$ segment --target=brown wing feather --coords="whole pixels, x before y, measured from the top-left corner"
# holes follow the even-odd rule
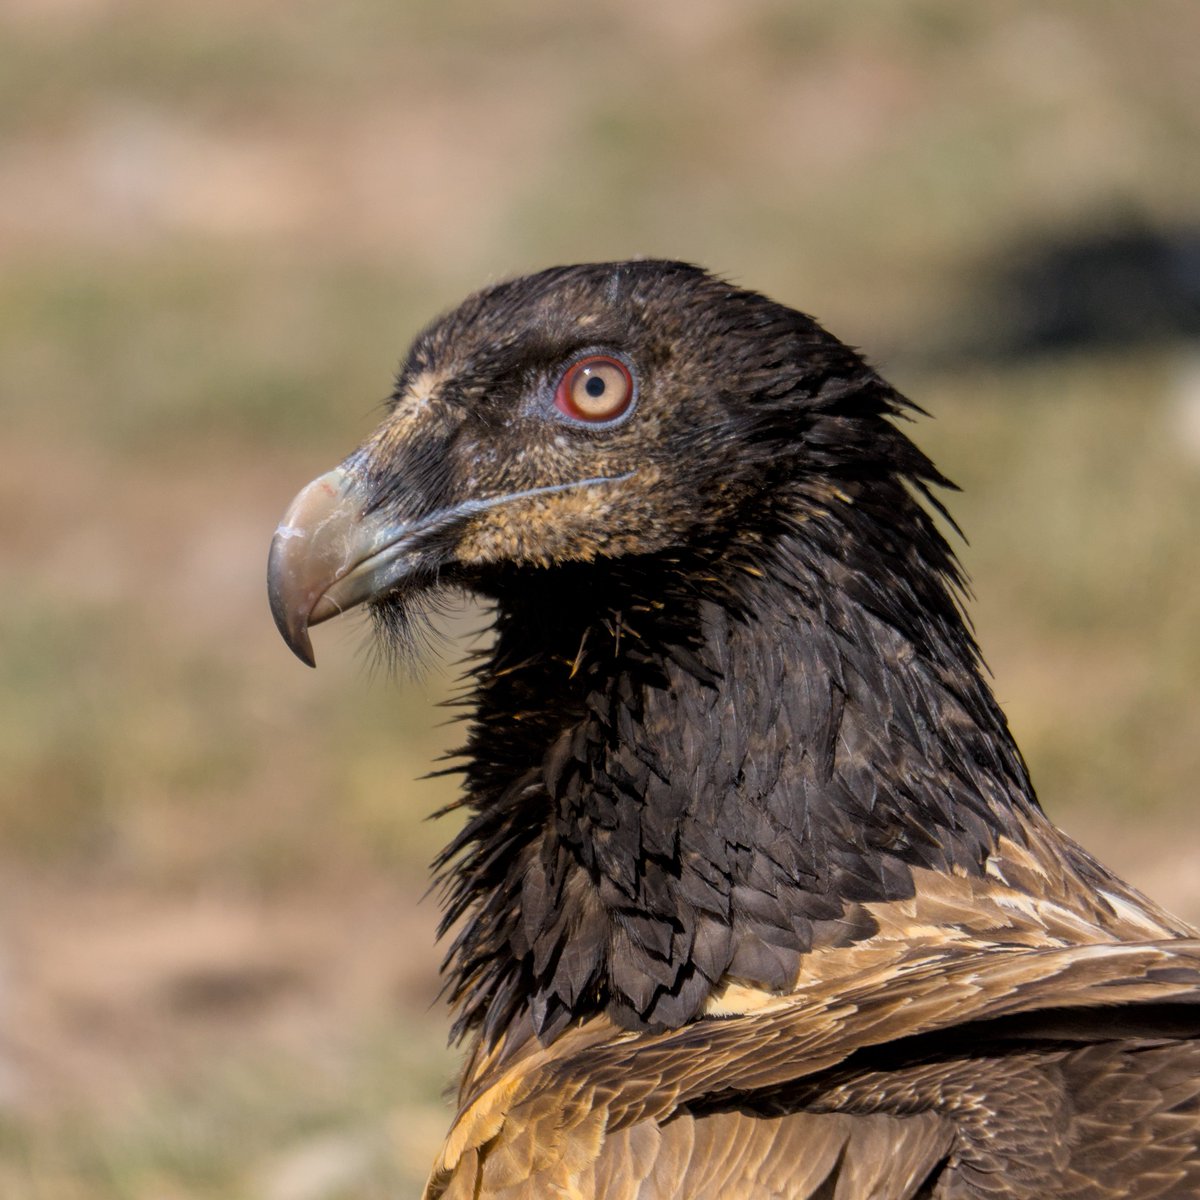
[[[901,1118],[878,1114],[863,1117],[840,1114],[796,1113],[779,1117],[764,1117],[742,1111],[696,1115],[685,1112],[661,1128],[644,1122],[619,1132],[608,1141],[581,1193],[614,1200],[638,1200],[674,1196],[698,1200],[817,1200],[825,1196],[841,1200],[909,1200],[948,1150],[954,1133],[951,1124],[932,1112]],[[650,1128],[656,1130],[654,1157],[632,1155],[626,1147],[637,1142],[649,1145],[643,1134]]]
[[[696,1152],[699,1128],[715,1105],[775,1093],[831,1071],[859,1052],[963,1025],[1033,1012],[1200,999],[1200,941],[1181,939],[1162,943],[1077,947],[1037,951],[993,951],[898,964],[798,996],[780,997],[776,1007],[722,1020],[704,1020],[666,1034],[621,1034],[606,1026],[582,1026],[482,1083],[460,1111],[426,1195],[520,1197],[550,1194],[636,1196],[690,1195],[700,1172],[717,1169],[716,1151]],[[968,1111],[988,1112],[1011,1094],[1014,1110],[1029,1115],[1048,1092],[1041,1076],[1002,1071],[972,1056],[959,1063],[961,1112],[951,1115],[961,1135]],[[855,1094],[809,1098],[810,1106],[855,1106],[859,1123],[868,1115],[898,1119],[891,1109],[931,1110],[946,1081],[928,1081],[925,1096],[905,1095],[880,1078],[863,1084]],[[854,1197],[857,1177],[869,1178],[872,1154],[848,1148],[873,1125],[853,1124],[864,1133],[848,1133],[832,1196]],[[660,1125],[654,1158],[677,1160],[678,1187],[661,1189],[645,1171],[654,1137],[630,1131]],[[778,1117],[776,1138],[830,1137],[825,1127],[800,1120],[811,1112]],[[928,1131],[916,1137],[913,1177],[936,1167],[939,1138]],[[880,1142],[879,1162],[887,1162],[904,1140],[894,1133]],[[756,1166],[745,1160],[732,1174],[750,1180],[770,1156]],[[693,1121],[692,1144],[684,1154],[682,1122]],[[1063,1117],[1047,1112],[1039,1129],[1042,1142],[1050,1123]],[[738,1181],[729,1177],[722,1196],[737,1196]],[[723,1126],[703,1126],[707,1146]],[[993,1137],[1000,1126],[992,1119],[983,1126]],[[1098,1105],[1094,1122],[1110,1120]],[[1037,1130],[1026,1135],[1030,1147],[1038,1142]]]
[[[580,1180],[577,1194],[623,1200],[686,1197],[696,1200],[910,1200],[923,1196],[973,1197],[979,1200],[1041,1200],[1048,1196],[1089,1200],[1182,1200],[1200,1195],[1200,1044],[1129,1041],[923,1063],[901,1071],[852,1073],[811,1090],[807,1102],[841,1110],[768,1115],[760,1111],[682,1112],[663,1127],[643,1121],[608,1138],[589,1177]],[[544,1181],[533,1180],[507,1194],[512,1200],[544,1194]]]

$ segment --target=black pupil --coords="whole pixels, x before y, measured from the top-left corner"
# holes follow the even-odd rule
[[[590,397],[597,398],[603,395],[606,389],[605,381],[597,375],[592,375],[587,378],[584,386],[585,390]]]

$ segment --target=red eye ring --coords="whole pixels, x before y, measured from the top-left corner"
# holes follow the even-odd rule
[[[629,367],[621,360],[610,355],[592,354],[576,360],[564,373],[557,386],[554,397],[556,408],[566,416],[574,420],[592,424],[610,422],[620,417],[628,410],[634,399],[634,381]]]

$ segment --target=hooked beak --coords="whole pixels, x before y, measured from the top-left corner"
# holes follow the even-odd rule
[[[397,525],[370,508],[362,476],[344,464],[312,481],[293,499],[271,542],[268,564],[268,592],[272,614],[283,640],[305,664],[316,666],[308,629],[389,590],[429,561],[427,541],[411,536],[429,529],[430,520]]]
[[[286,644],[307,665],[316,666],[308,629],[353,607],[397,589],[406,580],[433,576],[451,554],[441,535],[491,509],[540,496],[626,481],[634,472],[541,486],[485,498],[468,499],[407,522],[389,519],[381,509],[372,507],[363,474],[345,463],[308,484],[292,501],[271,542],[268,565],[268,591],[273,618]]]

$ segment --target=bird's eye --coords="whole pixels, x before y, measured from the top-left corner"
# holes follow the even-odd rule
[[[558,384],[555,395],[555,404],[559,411],[572,419],[588,422],[607,422],[620,416],[630,407],[634,394],[633,379],[629,368],[617,358],[601,355],[589,355],[578,360],[569,367]]]

